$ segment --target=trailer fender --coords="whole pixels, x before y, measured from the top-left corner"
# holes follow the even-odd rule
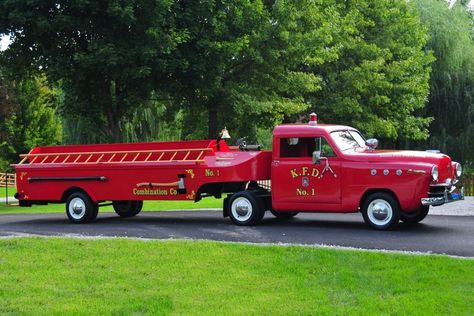
[[[68,197],[72,194],[78,192],[82,192],[88,195],[94,203],[98,203],[98,201],[93,194],[80,187],[71,187],[64,191],[64,192],[61,199],[62,202],[65,203]]]

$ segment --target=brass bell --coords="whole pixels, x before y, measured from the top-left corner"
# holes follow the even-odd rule
[[[227,130],[225,126],[224,129],[222,129],[219,135],[221,139],[229,139],[232,137],[229,134],[228,130]]]

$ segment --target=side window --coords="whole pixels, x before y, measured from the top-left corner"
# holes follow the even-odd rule
[[[302,138],[280,138],[280,157],[284,158],[297,157],[303,157],[312,158],[312,153],[316,150],[321,151],[321,156],[326,157],[336,157],[335,152],[323,137],[306,137]]]
[[[325,138],[320,137],[319,139],[321,140],[321,156],[324,157],[336,157],[336,155],[334,151],[330,145],[328,143]]]

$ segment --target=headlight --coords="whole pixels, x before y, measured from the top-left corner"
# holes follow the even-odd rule
[[[460,163],[456,163],[456,168],[455,166],[456,170],[455,169],[456,173],[456,177],[459,178],[461,177],[462,173],[462,167]]]
[[[438,168],[435,164],[432,168],[431,173],[433,181],[437,181],[439,176]]]

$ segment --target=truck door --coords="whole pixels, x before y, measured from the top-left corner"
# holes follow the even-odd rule
[[[277,210],[324,210],[326,206],[328,211],[335,209],[328,204],[341,204],[340,171],[341,161],[324,137],[301,137],[299,138],[280,138],[279,143],[279,148],[275,148],[278,152],[274,154],[272,164],[272,201],[273,207]],[[317,163],[313,163],[312,155],[315,151],[319,151],[321,157]]]

